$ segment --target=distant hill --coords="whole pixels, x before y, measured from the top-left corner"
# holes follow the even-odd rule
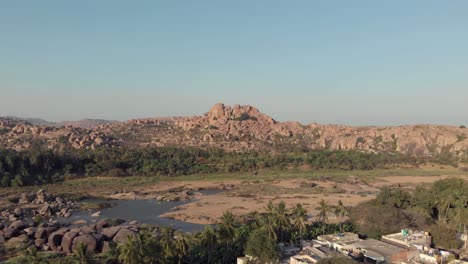
[[[49,121],[39,118],[24,118],[13,116],[8,116],[4,117],[0,117],[0,118],[9,119],[13,121],[24,122],[37,126],[48,126],[55,127],[70,126],[91,129],[98,126],[108,124],[116,123],[117,121],[98,119],[84,119],[76,121],[67,121],[53,122]]]
[[[7,116],[4,118],[7,118],[13,120],[27,122],[33,125],[42,126],[54,126],[55,124],[56,123],[52,122],[39,118],[24,118],[12,116]]]
[[[116,123],[119,121],[114,121],[99,119],[81,119],[83,120],[73,121],[64,121],[55,123],[55,126],[70,126],[91,129],[98,126],[103,125]]]
[[[290,152],[300,153],[318,150],[356,150],[375,153],[382,152],[401,153],[417,157],[434,157],[439,156],[449,158],[452,154],[468,160],[468,129],[461,127],[438,125],[374,126],[357,127],[340,125],[302,124],[298,122],[279,122],[260,112],[257,108],[247,105],[228,106],[221,103],[214,105],[206,114],[199,116],[152,118],[136,119],[122,122],[94,119],[86,119],[78,121],[53,123],[40,119],[0,119],[0,147],[19,149],[27,149],[34,142],[41,142],[51,148],[58,147],[62,144],[68,144],[75,148],[86,148],[122,146],[176,146],[180,147],[191,146],[203,148],[221,148],[227,151],[261,151],[281,153]]]

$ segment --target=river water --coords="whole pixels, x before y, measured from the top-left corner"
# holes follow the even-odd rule
[[[163,202],[152,199],[148,200],[107,200],[89,199],[82,202],[105,203],[110,203],[115,206],[98,210],[74,210],[70,218],[60,218],[59,221],[63,223],[71,223],[78,220],[85,220],[89,222],[94,220],[98,220],[106,218],[113,219],[117,218],[129,221],[135,220],[142,224],[149,224],[161,226],[170,226],[176,229],[188,232],[200,231],[204,229],[205,225],[191,223],[160,217],[159,215],[172,211],[174,207],[186,204],[194,201],[195,200],[171,202]],[[219,190],[202,190],[201,193],[208,195],[220,192]],[[91,214],[97,212],[100,211],[99,217],[92,217]]]

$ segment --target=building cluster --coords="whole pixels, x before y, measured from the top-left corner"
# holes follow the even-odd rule
[[[301,251],[289,258],[289,264],[312,264],[317,262],[321,259],[342,254],[368,264],[394,263],[398,264],[403,263],[421,263],[428,264],[447,263],[451,262],[450,252],[431,248],[432,237],[426,232],[405,229],[398,233],[382,236],[382,240],[368,239],[360,239],[357,234],[351,233],[344,233],[320,236],[315,240],[307,241],[303,241],[303,247]],[[454,263],[468,263],[461,261],[454,261]]]

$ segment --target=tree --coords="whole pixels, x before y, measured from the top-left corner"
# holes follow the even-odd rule
[[[227,211],[222,216],[219,223],[218,224],[218,236],[225,244],[224,254],[224,258],[223,263],[229,263],[228,259],[229,251],[228,251],[230,242],[231,243],[233,243],[236,238],[236,234],[237,222],[234,216],[231,212]]]
[[[265,228],[261,228],[253,231],[250,235],[247,241],[245,250],[245,254],[254,257],[254,263],[277,263],[279,255],[277,249],[276,242],[270,238],[268,232]]]
[[[342,232],[342,223],[341,221],[347,214],[348,213],[346,208],[343,204],[341,200],[339,200],[337,205],[334,208],[334,212],[336,216],[340,218],[340,224],[339,222],[340,228],[340,232]]]
[[[143,247],[143,243],[141,235],[136,235],[138,236],[128,236],[125,242],[119,245],[118,248],[119,254],[118,258],[121,263],[126,264],[139,264],[144,263],[145,252]]]
[[[82,264],[90,264],[95,263],[94,255],[93,252],[89,251],[87,245],[84,243],[79,243],[77,247],[74,251],[74,256],[76,259],[77,263]]]
[[[432,241],[435,246],[447,249],[458,249],[461,247],[462,241],[458,239],[456,230],[454,230],[450,228],[445,225],[437,224],[439,225],[433,225],[429,228],[431,236],[432,236]]]
[[[224,213],[220,219],[220,221],[218,224],[218,234],[221,240],[227,244],[228,244],[234,240],[236,236],[236,231],[237,223],[234,216],[231,212],[228,211]]]
[[[322,199],[319,203],[319,207],[317,208],[319,211],[317,218],[318,222],[320,222],[322,226],[322,233],[324,236],[325,232],[325,225],[328,220],[328,212],[329,214],[332,210],[332,208],[327,202]]]
[[[291,223],[294,228],[299,231],[300,243],[302,246],[302,242],[303,234],[306,230],[307,226],[307,213],[306,211],[301,204],[298,203],[293,209],[292,212],[292,223]]]
[[[119,251],[116,244],[114,243],[110,243],[109,245],[110,249],[103,254],[103,262],[106,264],[118,264],[119,262]]]
[[[179,231],[176,231],[174,237],[174,248],[175,254],[178,258],[178,263],[180,264],[182,259],[186,254],[188,250],[190,238],[188,235],[183,233]]]
[[[174,246],[174,231],[172,228],[168,227],[162,227],[160,231],[160,233],[158,237],[162,252],[165,258],[169,258],[174,256],[175,255]]]
[[[277,225],[280,238],[280,241],[282,242],[284,241],[283,237],[285,229],[286,231],[290,226],[290,222],[289,222],[286,208],[286,204],[282,201],[281,201],[276,208],[275,212],[275,216],[276,224]]]
[[[204,231],[200,233],[200,244],[205,253],[208,255],[208,259],[207,264],[214,263],[213,258],[213,252],[217,244],[217,239],[215,231],[212,227],[208,226],[206,227],[205,227]]]
[[[276,226],[276,221],[273,215],[267,215],[264,219],[261,227],[264,228],[268,235],[271,240],[277,241]]]
[[[263,223],[263,220],[261,216],[257,211],[252,211],[254,212],[251,212],[246,215],[246,220],[247,224],[252,231],[261,227]]]

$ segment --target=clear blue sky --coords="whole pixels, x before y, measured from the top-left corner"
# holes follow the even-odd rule
[[[468,124],[468,1],[461,0],[443,1],[418,0],[366,1],[310,1],[241,0],[233,1],[124,1],[112,0],[66,1],[32,0],[28,1],[1,1],[0,6],[0,114],[44,118],[51,120],[73,120],[83,118],[101,118],[123,120],[138,117],[203,114],[215,102],[250,104],[279,120],[295,120],[303,122],[393,125],[413,123]]]

